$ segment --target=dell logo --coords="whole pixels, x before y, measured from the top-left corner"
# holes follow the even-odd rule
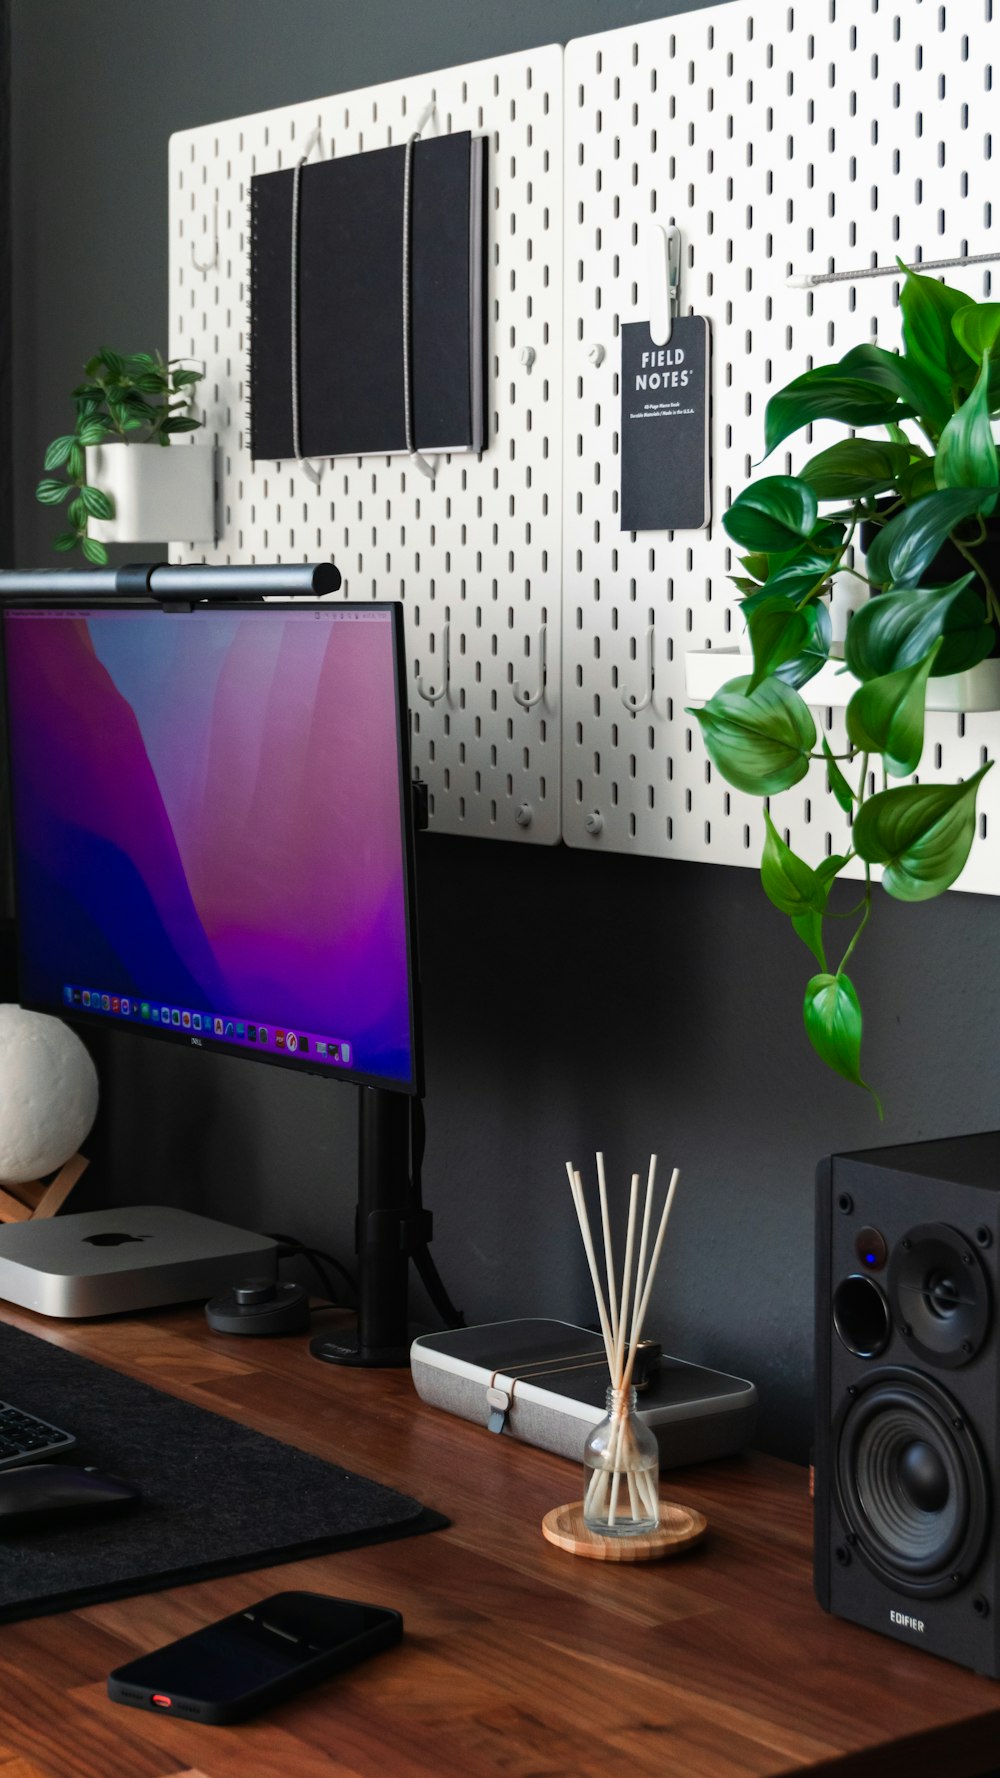
[[[924,1621],[894,1610],[890,1610],[890,1620],[894,1625],[907,1628],[923,1634],[925,1629]]]

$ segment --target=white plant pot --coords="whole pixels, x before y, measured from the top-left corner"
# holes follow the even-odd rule
[[[213,543],[216,535],[215,512],[215,451],[213,445],[188,443],[163,446],[157,444],[113,442],[87,449],[87,481],[112,496],[116,516],[108,521],[90,520],[90,534],[102,543],[164,542]]]
[[[929,679],[927,687],[926,709],[939,712],[969,713],[1000,709],[1000,658],[989,658],[964,673]],[[728,680],[752,673],[752,656],[735,647],[687,652],[685,658],[686,694],[693,703],[707,702]],[[842,661],[831,658],[799,692],[805,702],[814,707],[839,707],[847,704],[860,683],[844,666]]]

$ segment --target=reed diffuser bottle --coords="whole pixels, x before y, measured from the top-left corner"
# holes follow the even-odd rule
[[[607,1387],[607,1415],[591,1432],[584,1447],[584,1525],[593,1534],[618,1537],[649,1533],[659,1526],[659,1452],[655,1435],[636,1412],[636,1387],[623,1388]]]
[[[651,1252],[649,1248],[657,1156],[651,1155],[636,1262],[634,1258],[640,1176],[632,1174],[624,1259],[619,1296],[611,1234],[603,1154],[597,1154],[597,1168],[604,1250],[606,1295],[602,1283],[587,1214],[581,1174],[568,1162],[567,1172],[594,1289],[609,1371],[606,1418],[589,1433],[584,1452],[583,1525],[590,1536],[616,1539],[647,1535],[660,1529],[659,1454],[655,1436],[637,1414],[633,1370],[679,1174],[673,1171]]]

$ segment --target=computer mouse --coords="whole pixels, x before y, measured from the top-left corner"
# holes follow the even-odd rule
[[[13,1468],[0,1473],[0,1538],[25,1530],[74,1523],[98,1514],[122,1510],[137,1503],[141,1498],[140,1491],[131,1484],[93,1469],[50,1463],[43,1463]]]

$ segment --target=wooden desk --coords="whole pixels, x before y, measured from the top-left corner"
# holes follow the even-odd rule
[[[638,1568],[583,1562],[549,1547],[538,1529],[545,1510],[574,1496],[578,1475],[567,1462],[488,1434],[418,1402],[407,1373],[338,1370],[310,1359],[304,1339],[238,1341],[209,1333],[199,1310],[176,1310],[146,1318],[69,1325],[5,1308],[10,1323],[416,1495],[453,1519],[447,1531],[0,1627],[0,1778],[449,1778],[753,1778],[806,1771],[848,1778],[969,1778],[998,1762],[1000,1685],[825,1616],[811,1598],[810,1511],[804,1471],[768,1458],[733,1460],[664,1478],[664,1492],[706,1511],[709,1541],[686,1557]],[[242,1728],[211,1728],[113,1706],[104,1693],[107,1671],[131,1656],[286,1586],[310,1588],[395,1605],[405,1614],[406,1638],[399,1648]]]

